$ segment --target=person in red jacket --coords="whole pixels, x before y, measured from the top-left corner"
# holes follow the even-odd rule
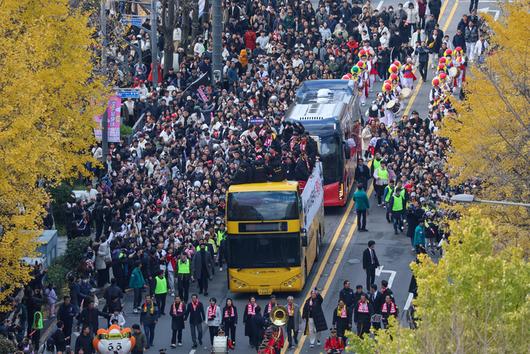
[[[284,337],[282,327],[272,326],[272,333],[270,337],[268,342],[268,346],[274,350],[272,352],[276,354],[280,354],[282,349],[284,345]]]
[[[250,28],[245,32],[244,37],[244,41],[246,49],[250,50],[251,52],[255,50],[253,49],[256,49],[256,37],[257,39],[256,32],[252,29],[254,28]]]
[[[325,343],[324,350],[325,348],[326,353],[331,354],[335,354],[342,353],[345,348],[345,346],[344,342],[342,338],[337,336],[337,332],[336,329],[332,328],[330,337],[328,337]]]

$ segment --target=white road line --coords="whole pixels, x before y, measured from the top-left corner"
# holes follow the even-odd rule
[[[384,0],[380,0],[376,8],[378,11],[382,9],[381,8],[384,2]]]
[[[194,349],[190,350],[189,354],[195,354],[196,350],[197,349]]]
[[[376,268],[375,274],[377,277],[381,276],[382,273],[386,273],[390,274],[389,277],[388,283],[388,287],[391,288],[396,275],[396,271],[390,270],[384,270],[384,266],[379,266],[381,267]]]
[[[410,308],[413,298],[413,293],[409,292],[409,294],[406,302],[404,307],[404,311],[406,311]]]

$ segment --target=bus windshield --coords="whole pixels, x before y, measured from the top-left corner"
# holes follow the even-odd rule
[[[324,184],[329,184],[334,183],[340,180],[343,174],[342,167],[342,146],[339,142],[336,136],[329,136],[320,139],[320,160],[322,161]]]
[[[287,234],[275,234],[263,235],[259,234],[249,235],[230,235],[227,240],[228,242],[228,263],[231,268],[254,268],[277,267],[291,267],[300,266],[300,238],[298,233],[291,233]]]
[[[228,221],[248,221],[285,220],[299,219],[297,197],[297,193],[293,191],[254,192],[236,192],[228,194],[227,213],[227,217]]]

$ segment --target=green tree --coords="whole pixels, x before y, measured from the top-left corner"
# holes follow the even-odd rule
[[[526,352],[528,348],[528,331],[527,320],[530,313],[530,268],[524,257],[522,248],[509,246],[498,253],[495,249],[495,241],[492,235],[494,228],[493,222],[485,217],[477,208],[471,208],[470,215],[451,223],[451,243],[444,247],[445,255],[437,264],[424,255],[419,264],[411,264],[418,283],[418,297],[414,301],[418,318],[418,328],[414,330],[402,327],[393,321],[390,329],[378,331],[376,339],[366,337],[362,340],[352,335],[348,351],[358,353],[416,353],[420,354],[457,353],[517,353]]]

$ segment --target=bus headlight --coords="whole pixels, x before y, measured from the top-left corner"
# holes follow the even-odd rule
[[[232,278],[230,279],[235,286],[239,289],[245,288],[249,285],[240,280],[234,277],[230,277]]]
[[[295,285],[298,280],[302,278],[302,274],[297,274],[297,275],[293,277],[282,283],[282,287],[287,288],[291,288]]]
[[[338,195],[339,199],[343,199],[344,195],[344,185],[345,184],[341,183],[339,185]]]

